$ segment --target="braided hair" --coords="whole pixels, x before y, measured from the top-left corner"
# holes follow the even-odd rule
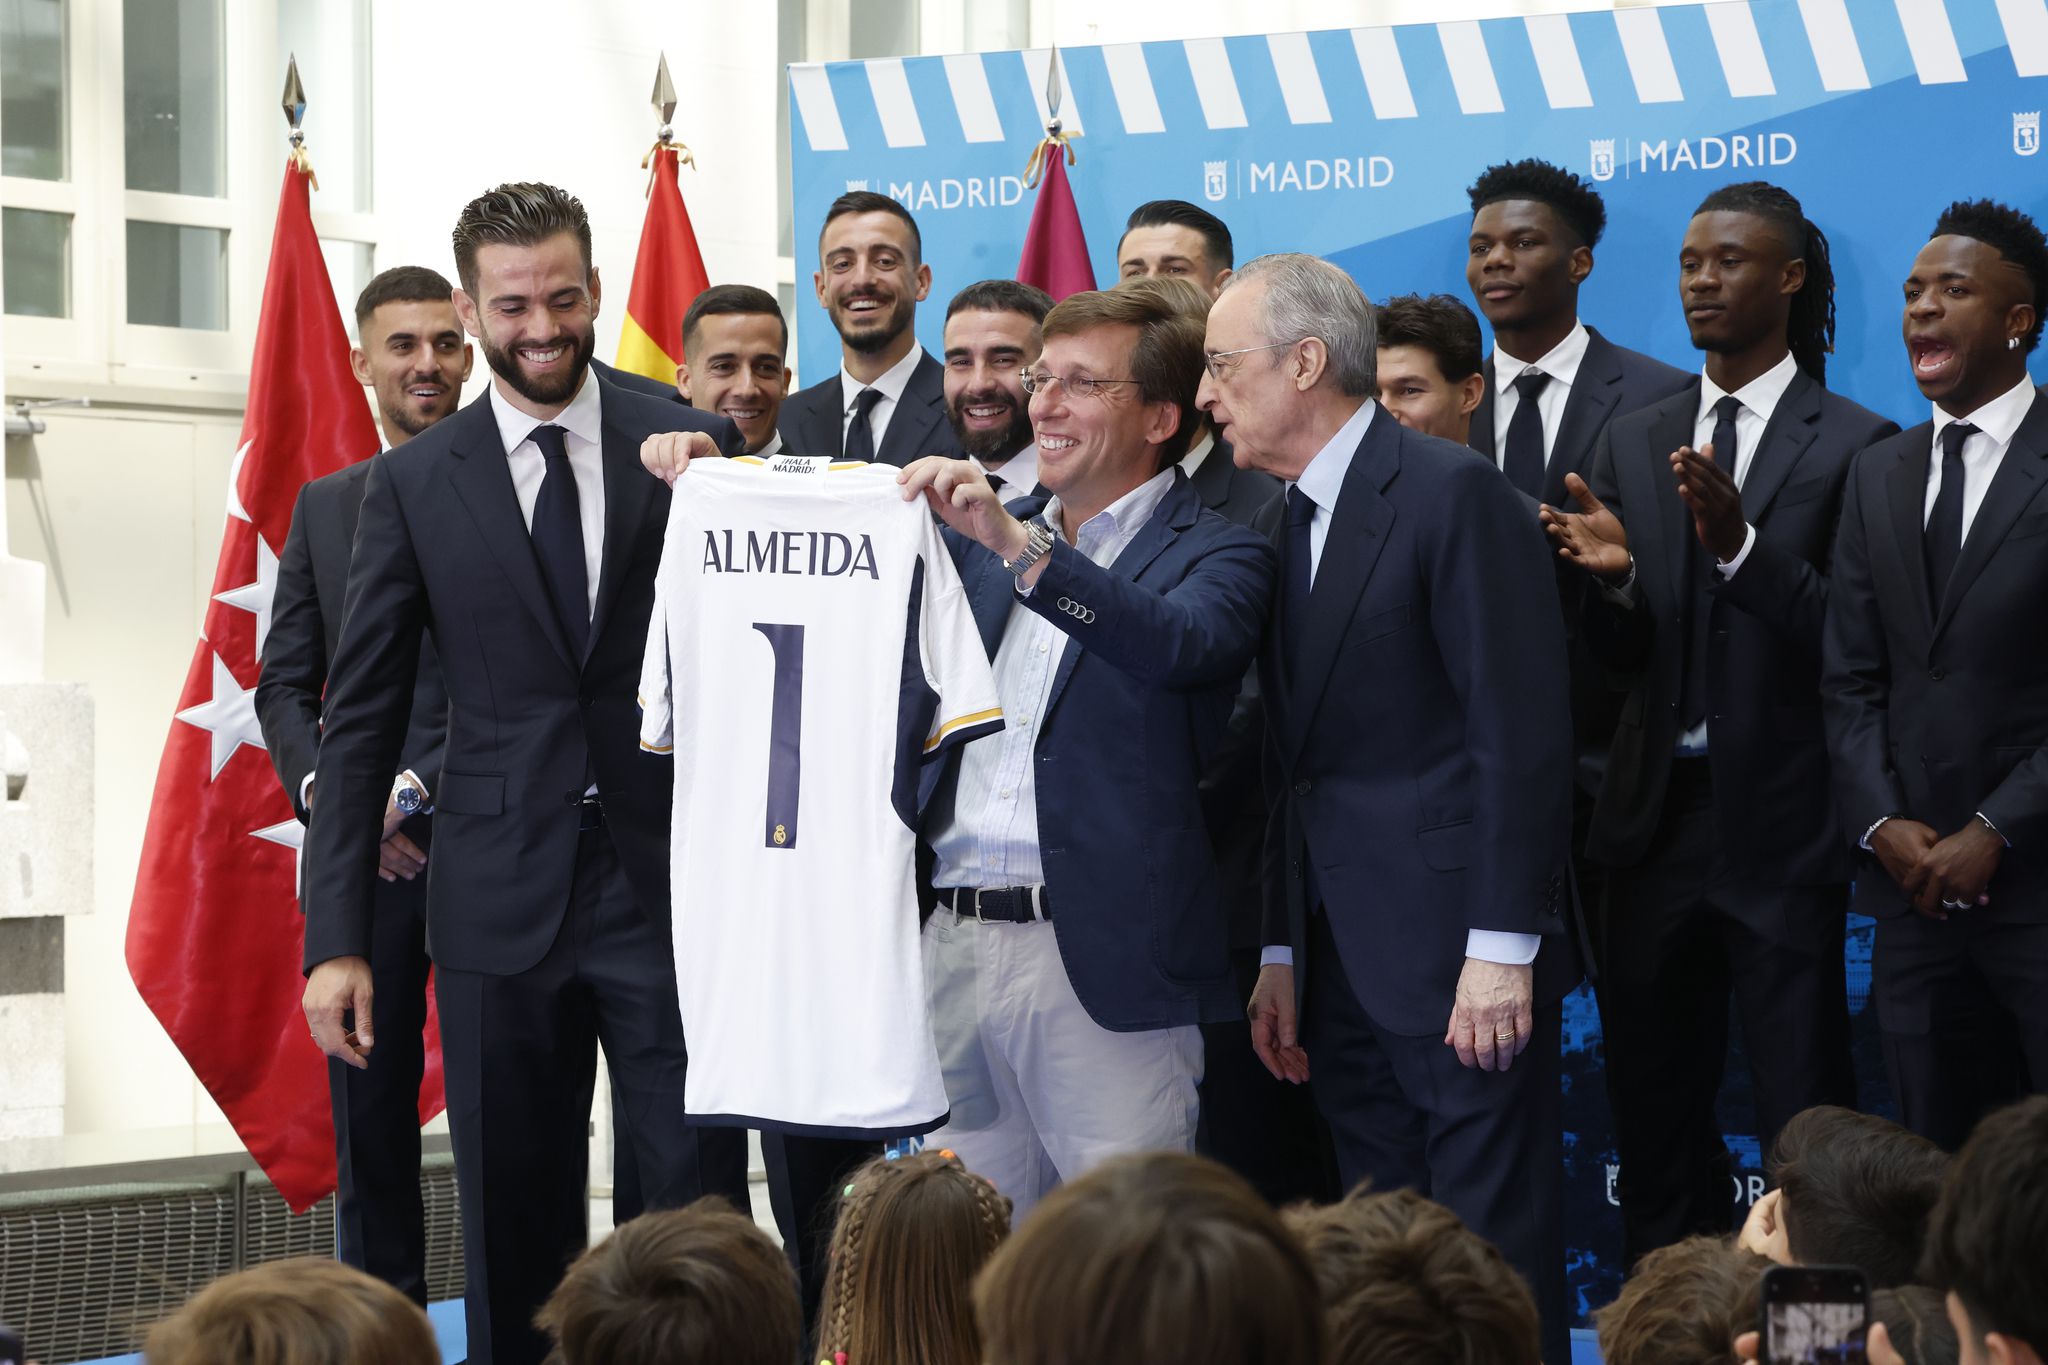
[[[1799,200],[1785,189],[1762,180],[1729,184],[1708,194],[1694,213],[1733,212],[1755,216],[1771,224],[1781,235],[1791,258],[1805,261],[1806,275],[1800,290],[1793,296],[1787,323],[1787,343],[1797,365],[1817,382],[1825,385],[1826,357],[1833,352],[1836,329],[1835,289],[1828,240],[1820,228],[1805,216]]]
[[[1008,1235],[1013,1204],[985,1178],[968,1170],[950,1151],[929,1151],[905,1157],[878,1157],[861,1167],[846,1186],[832,1239],[816,1337],[822,1365],[978,1365],[981,1350],[969,1293],[974,1275]]]

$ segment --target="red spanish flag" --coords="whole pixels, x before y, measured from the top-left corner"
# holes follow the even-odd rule
[[[682,357],[681,329],[684,316],[695,297],[709,286],[708,276],[678,184],[678,151],[666,146],[656,149],[649,200],[615,366],[666,383],[673,383]]]

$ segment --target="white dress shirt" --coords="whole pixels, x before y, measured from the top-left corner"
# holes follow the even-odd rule
[[[1362,403],[1303,470],[1295,485],[1314,505],[1310,525],[1311,588],[1318,571],[1333,512],[1354,455],[1374,419],[1377,404],[1369,400]],[[1489,930],[1469,929],[1466,956],[1497,963],[1519,965],[1531,963],[1542,943],[1539,935]],[[1268,945],[1262,951],[1261,964],[1294,965],[1291,945]]]
[[[1216,442],[1214,428],[1206,428],[1202,439],[1191,447],[1178,463],[1183,473],[1192,479],[1215,448]]]
[[[953,810],[933,840],[935,887],[993,889],[1043,885],[1044,875],[1038,840],[1034,754],[1044,714],[1069,636],[1020,601],[1013,606],[992,666],[1006,726],[1000,733],[972,741],[963,748]],[[1097,565],[1109,567],[1148,521],[1173,483],[1173,469],[1159,473],[1080,525],[1073,546]],[[1047,503],[1043,518],[1056,529],[1061,525],[1058,497]]]
[[[568,406],[549,421],[564,429],[567,458],[575,479],[586,563],[587,610],[594,615],[603,555],[605,498],[601,447],[602,429],[599,384],[588,375]],[[530,434],[544,422],[511,405],[493,381],[489,389],[492,410],[498,426],[522,517],[531,533],[535,502],[546,472],[544,456]]]
[[[1738,490],[1744,486],[1756,452],[1774,411],[1798,371],[1790,352],[1776,365],[1732,394],[1740,404],[1735,417],[1737,450],[1731,476]],[[1715,406],[1729,394],[1703,372],[1700,400],[1691,445],[1700,452],[1711,440],[1718,421]],[[1706,719],[1680,736],[1675,749],[1680,756],[1702,756],[1708,751],[1707,723]],[[1732,577],[1746,560],[1757,538],[1753,525],[1746,523],[1743,544],[1734,557],[1725,562],[1715,561],[1716,570],[1723,578]],[[1691,517],[1685,517],[1686,533],[1692,534]],[[1716,452],[1717,464],[1724,452]]]
[[[1942,481],[1942,433],[1952,422],[1965,421],[1979,429],[1965,440],[1962,452],[1964,482],[1962,525],[1964,542],[2012,440],[2034,401],[2036,390],[2030,377],[2024,376],[2018,384],[1963,418],[1953,417],[1936,404],[1933,409],[1933,430],[1927,487],[1923,508],[1923,527],[1931,516]]]
[[[769,459],[784,452],[784,443],[778,429],[772,433],[768,442],[758,451],[750,452],[761,459]]]
[[[1038,484],[1039,451],[1033,439],[1025,443],[1019,450],[997,465],[991,466],[977,458],[969,458],[984,474],[1004,481],[998,495],[1005,502],[1031,494]]]
[[[1514,381],[1526,370],[1534,367],[1550,379],[1537,396],[1538,411],[1542,421],[1544,461],[1547,469],[1573,384],[1589,344],[1589,333],[1582,322],[1575,322],[1573,329],[1551,351],[1532,363],[1508,355],[1496,345],[1493,355],[1495,382],[1494,411],[1494,449],[1491,453],[1497,465],[1504,465],[1508,428],[1521,400]]]
[[[870,385],[863,384],[842,366],[840,381],[842,393],[842,452],[846,433],[853,417],[857,398],[866,389],[872,387],[882,395],[869,414],[874,451],[879,455],[888,425],[900,401],[909,379],[925,354],[921,346],[914,345],[906,355]]]

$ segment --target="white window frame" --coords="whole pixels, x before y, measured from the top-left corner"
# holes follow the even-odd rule
[[[0,205],[71,215],[70,317],[62,320],[7,315],[4,386],[8,395],[79,396],[115,402],[234,409],[243,405],[288,145],[280,99],[285,73],[276,65],[277,0],[222,0],[224,178],[222,198],[127,190],[122,0],[71,0],[66,7],[68,175],[65,183],[0,176]],[[131,219],[227,230],[227,328],[223,331],[147,326],[127,322],[127,224]],[[369,245],[374,263],[382,243],[378,214],[320,210],[316,193],[313,224],[322,240]]]

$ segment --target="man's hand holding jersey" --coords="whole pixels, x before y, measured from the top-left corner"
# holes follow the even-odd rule
[[[641,449],[641,461],[646,469],[672,487],[693,459],[717,457],[722,453],[713,439],[703,432],[664,432],[648,436]]]
[[[1009,513],[981,467],[970,461],[930,455],[912,462],[897,476],[906,500],[922,495],[928,506],[947,527],[985,547],[1006,563],[1018,558],[1030,545],[1030,534],[1024,523]],[[1042,556],[1018,580],[1025,589],[1034,585],[1049,558]]]

